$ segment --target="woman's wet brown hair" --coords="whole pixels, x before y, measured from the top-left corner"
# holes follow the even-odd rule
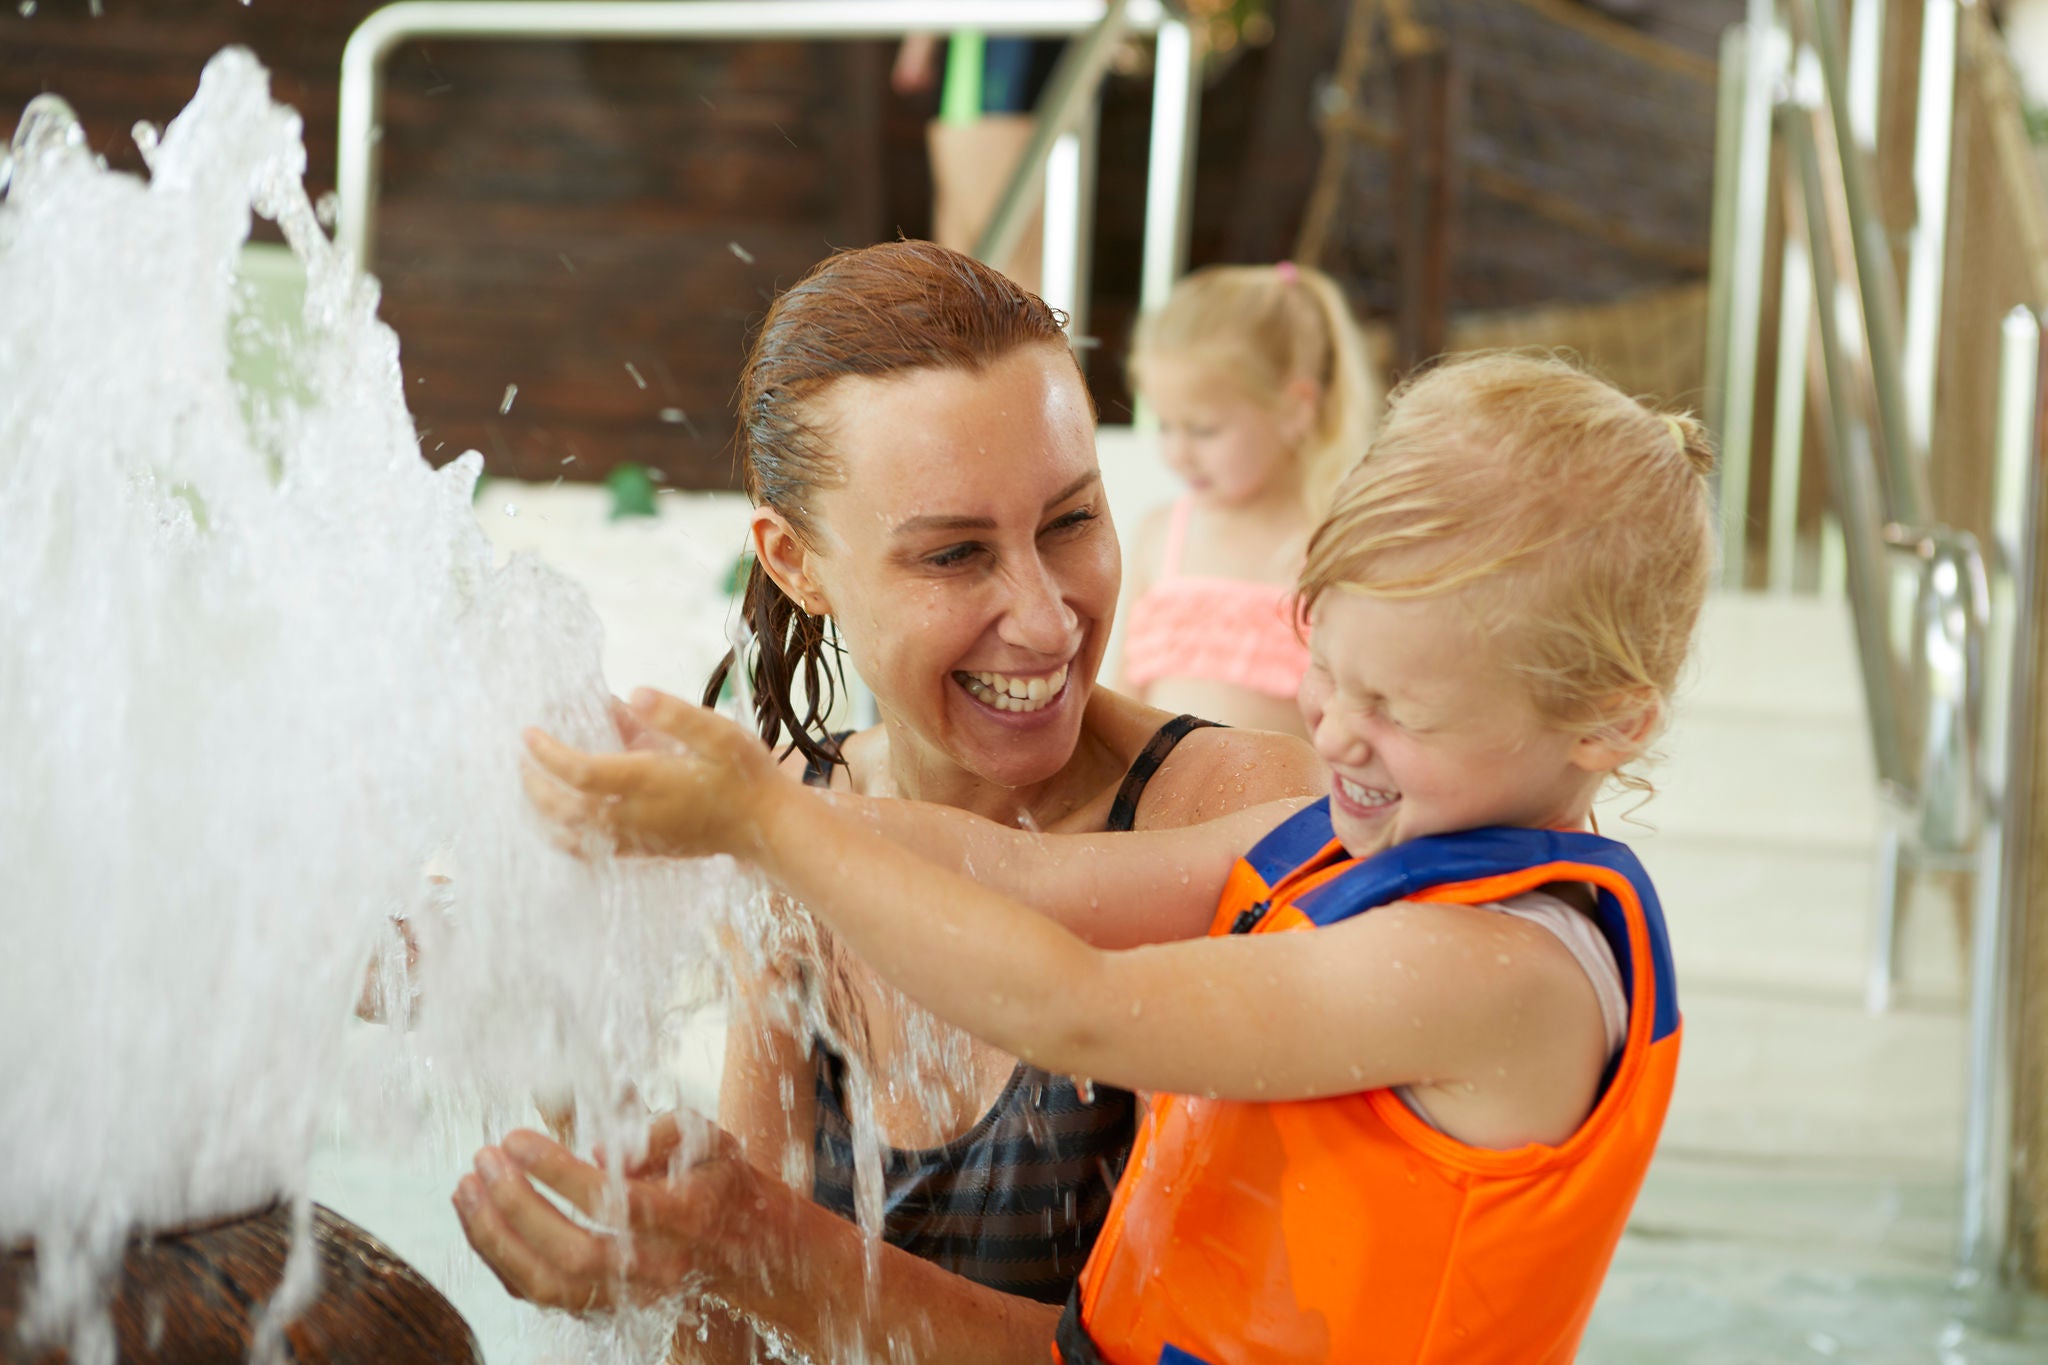
[[[963,254],[923,241],[899,241],[840,252],[824,260],[774,302],[760,326],[739,383],[737,449],[746,493],[754,504],[776,508],[806,545],[815,546],[816,522],[807,500],[813,491],[839,485],[845,474],[813,421],[813,404],[832,383],[847,376],[877,378],[922,370],[981,371],[1025,345],[1065,345],[1064,316],[1002,274]],[[749,567],[741,611],[755,643],[752,660],[742,661],[729,652],[706,684],[704,705],[714,704],[736,664],[748,668],[758,732],[773,747],[786,731],[791,745],[821,769],[838,760],[838,744],[822,727],[844,680],[838,646],[825,618],[811,616],[785,594],[757,560]],[[800,677],[804,697],[800,708],[794,691]]]

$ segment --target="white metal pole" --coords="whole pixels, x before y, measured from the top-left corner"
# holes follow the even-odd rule
[[[1154,78],[1153,119],[1149,157],[1140,308],[1148,311],[1161,305],[1185,267],[1200,94],[1199,67],[1201,53],[1190,26],[1176,18],[1166,18],[1159,23]]]
[[[352,34],[343,53],[339,93],[337,167],[337,243],[361,267],[369,267],[376,176],[374,170],[384,57],[400,43],[426,37],[488,39],[685,40],[712,41],[887,38],[911,33],[965,28],[1019,35],[1074,35],[1096,26],[1108,11],[1106,0],[821,0],[402,0],[372,13]],[[1167,19],[1160,0],[1131,0],[1125,21],[1136,31],[1183,26]]]
[[[1958,16],[1956,0],[1925,0],[1913,160],[1916,220],[1908,251],[1901,362],[1906,420],[1915,450],[1929,451],[1933,422],[1949,210],[1956,71]]]

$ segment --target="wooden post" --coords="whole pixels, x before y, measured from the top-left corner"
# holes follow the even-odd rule
[[[2007,837],[2026,840],[2027,872],[2020,902],[2007,910],[2016,923],[2012,940],[2017,948],[2013,1076],[2012,1237],[2028,1279],[2037,1290],[2048,1290],[2048,630],[2037,634],[2031,697],[2016,699],[2016,705],[2031,708],[2033,750],[2028,823],[2011,828]],[[2033,465],[2038,477],[2048,473],[2048,344],[2043,345],[2036,403]],[[2048,557],[2036,546],[2034,602],[2048,602]]]
[[[1451,51],[1441,42],[1396,54],[1394,65],[1397,131],[1391,158],[1392,205],[1400,289],[1397,328],[1398,365],[1404,373],[1442,353],[1447,340],[1459,190],[1464,97],[1463,76]]]

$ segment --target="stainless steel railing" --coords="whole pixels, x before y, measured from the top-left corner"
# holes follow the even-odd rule
[[[1093,199],[1093,98],[1115,32],[1156,32],[1158,42],[1140,304],[1156,307],[1184,268],[1200,54],[1190,29],[1159,0],[742,0],[403,0],[374,12],[355,30],[344,51],[339,95],[337,243],[366,270],[373,263],[378,127],[385,57],[400,43],[424,38],[738,41],[764,39],[844,40],[898,37],[915,32],[972,29],[1023,36],[1090,35],[1045,104],[1043,137],[1018,173],[979,249],[985,252],[1015,234],[1045,169],[1045,297],[1078,319],[1084,318]]]
[[[2020,307],[2004,321],[1992,545],[1934,519],[1928,474],[1944,289],[1957,68],[1958,0],[1925,0],[1911,171],[1919,215],[1907,242],[1904,290],[1871,189],[1885,0],[1858,0],[1845,45],[1832,0],[1750,0],[1746,21],[1724,40],[1709,349],[1709,405],[1727,464],[1720,489],[1727,586],[1748,581],[1750,478],[1770,210],[1774,197],[1784,222],[1767,582],[1789,587],[1802,426],[1810,416],[1820,430],[1839,545],[1839,571],[1853,615],[1875,766],[1886,798],[1868,1004],[1886,1009],[1894,987],[1904,867],[1947,867],[1971,874],[1974,909],[1960,1281],[1979,1324],[1996,1330],[2012,1323],[2015,946],[2027,874],[2038,553],[2041,519],[2039,403],[2041,319]],[[1771,166],[1781,153],[1788,170],[1773,196]],[[1810,349],[1818,345],[1818,383],[1808,385]]]

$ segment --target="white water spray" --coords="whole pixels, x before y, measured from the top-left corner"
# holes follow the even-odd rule
[[[100,167],[61,104],[37,104],[0,179],[0,802],[0,1242],[36,1238],[43,1326],[87,1343],[107,1271],[131,1232],[303,1195],[316,1126],[335,1093],[349,1011],[390,916],[416,916],[420,998],[402,1094],[418,1103],[422,1076],[487,1105],[474,1132],[487,1138],[536,1091],[577,1096],[585,1137],[632,1145],[610,1108],[624,1085],[655,1065],[675,969],[702,951],[700,906],[735,900],[722,863],[669,867],[573,861],[552,847],[518,785],[519,729],[538,722],[585,746],[610,745],[596,619],[581,594],[530,559],[498,566],[469,506],[478,456],[433,471],[422,459],[402,398],[397,338],[375,319],[376,290],[338,258],[305,197],[298,117],[269,99],[266,75],[248,54],[230,50],[209,63],[196,98],[147,153],[148,181]],[[251,327],[233,272],[254,211],[277,222],[307,272],[306,308],[285,336],[260,338],[288,357],[287,392],[260,399],[231,382],[232,336]],[[429,863],[451,874],[449,912],[426,914]]]

